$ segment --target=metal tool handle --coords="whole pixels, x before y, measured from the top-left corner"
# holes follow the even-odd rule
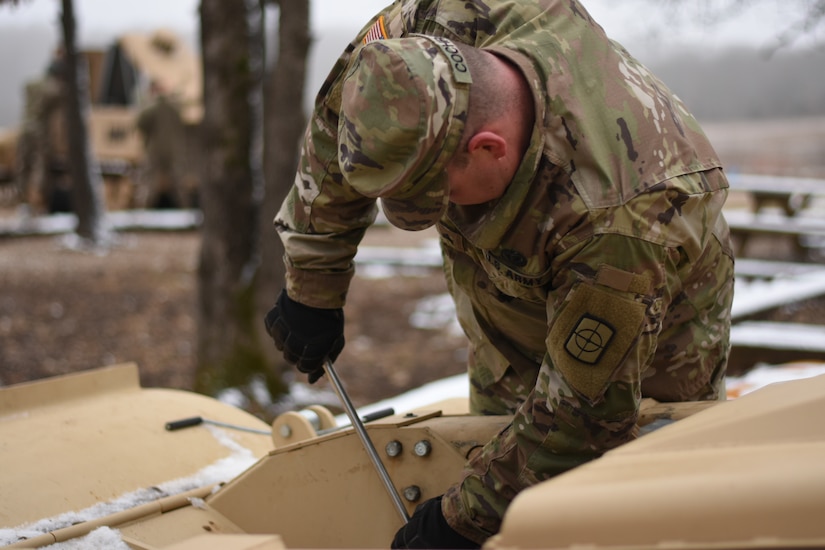
[[[396,489],[370,439],[361,420],[356,412],[343,387],[340,380],[337,375],[331,361],[327,360],[324,366],[326,372],[331,382],[345,409],[346,413],[359,436],[366,451],[374,465],[392,500],[404,523],[410,520],[403,502]]]
[[[167,422],[165,425],[165,429],[169,431],[174,431],[188,427],[195,426],[199,425],[203,423],[203,417],[196,416],[179,420]]]
[[[262,435],[271,435],[271,430],[265,430],[247,427],[239,425],[212,420],[197,416],[169,422],[165,424],[166,430],[173,431],[202,424],[208,424],[220,427],[242,431]]]

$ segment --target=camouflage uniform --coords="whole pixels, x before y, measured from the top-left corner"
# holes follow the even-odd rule
[[[463,536],[480,542],[498,530],[505,508],[520,490],[586,462],[632,439],[642,396],[665,401],[723,399],[733,285],[733,262],[728,229],[721,212],[728,186],[714,150],[681,101],[619,45],[611,41],[577,1],[409,0],[394,3],[367,25],[337,63],[319,95],[307,133],[296,185],[275,220],[286,247],[289,296],[312,307],[342,307],[353,271],[352,259],[365,229],[374,219],[378,192],[355,188],[343,150],[360,142],[340,131],[359,122],[338,115],[347,107],[346,85],[362,41],[426,34],[494,51],[519,67],[533,91],[537,121],[525,157],[503,197],[485,207],[464,208],[450,204],[442,216],[435,199],[446,277],[470,345],[471,408],[478,414],[514,414],[513,422],[468,463],[463,476],[446,494],[441,507],[449,524]],[[368,139],[384,140],[383,128],[361,138],[368,152],[378,150]],[[408,228],[420,228],[415,216],[425,219],[433,213],[414,209]],[[392,89],[380,89],[388,106],[396,107]],[[432,172],[442,171],[445,160],[437,157],[429,166]]]
[[[61,106],[62,97],[61,84],[58,76],[49,72],[44,78],[27,84],[25,90],[26,99],[24,117],[18,147],[17,180],[21,196],[34,213],[47,213],[50,209],[49,202],[55,186],[53,170],[53,163],[58,152],[56,133],[63,126]]]
[[[142,186],[135,201],[140,208],[155,208],[166,205],[180,208],[186,206],[180,184],[180,167],[184,137],[184,124],[177,104],[167,95],[160,93],[138,114],[136,126],[142,137],[145,150],[145,157],[142,177]]]

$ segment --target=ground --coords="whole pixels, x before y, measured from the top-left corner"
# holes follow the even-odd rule
[[[140,232],[119,234],[119,243],[105,256],[67,249],[59,236],[4,239],[0,244],[0,386],[122,362],[137,362],[144,387],[191,388],[195,363],[196,309],[195,297],[199,236],[196,231]],[[426,382],[461,372],[464,367],[463,338],[444,330],[417,329],[408,322],[419,299],[447,291],[440,269],[430,269],[408,276],[399,275],[387,278],[356,278],[352,286],[346,311],[346,347],[338,361],[338,372],[357,407],[406,390]]]
[[[67,250],[58,237],[0,238],[0,386],[122,362],[137,362],[144,387],[191,388],[195,361],[196,268],[198,259],[199,235],[194,231],[173,232],[140,232],[120,234],[118,244],[106,256]],[[409,320],[420,299],[444,293],[446,287],[440,270],[436,267],[418,275],[397,275],[387,278],[355,278],[346,308],[346,348],[337,362],[339,373],[357,407],[415,387],[425,382],[465,371],[464,339],[445,329],[422,329],[411,326]],[[777,126],[710,125],[709,132],[723,159],[727,157],[742,171],[751,169],[767,174],[824,177],[822,118]],[[383,233],[370,233],[377,244],[417,245],[435,234]],[[781,319],[822,323],[823,303],[813,309],[802,307],[783,313]],[[785,247],[781,244],[767,255],[779,260]],[[782,162],[764,165],[771,154]],[[814,147],[821,154],[812,156]]]

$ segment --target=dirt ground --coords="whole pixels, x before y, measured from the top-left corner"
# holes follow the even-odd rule
[[[196,330],[196,271],[200,237],[197,232],[141,232],[120,234],[119,243],[106,256],[68,250],[57,236],[0,239],[0,386],[123,362],[136,362],[140,368],[142,384],[147,387],[167,387],[191,389],[195,364]],[[447,291],[440,269],[426,269],[413,275],[366,279],[359,277],[353,282],[346,311],[346,346],[337,363],[338,371],[357,407],[446,376],[459,373],[464,369],[463,339],[444,330],[419,329],[410,325],[409,318],[420,299]],[[322,390],[328,385],[323,381],[315,386]],[[383,234],[377,241],[386,242]]]
[[[191,388],[195,363],[196,307],[196,271],[200,236],[196,231],[176,232],[138,232],[121,234],[119,244],[105,256],[67,250],[58,237],[0,238],[0,386],[123,362],[137,362],[144,387]],[[380,278],[355,277],[346,310],[346,347],[338,361],[338,370],[356,407],[413,388],[423,383],[465,371],[464,339],[445,329],[422,329],[411,326],[410,317],[421,300],[447,291],[440,268],[432,268],[421,273]],[[803,121],[798,126],[780,133],[773,127],[710,126],[708,131],[724,159],[727,154],[739,169],[779,175],[825,176],[825,168],[809,158],[812,141],[821,153],[825,144],[821,124]],[[372,227],[367,243],[412,246],[436,236],[432,233],[413,234]],[[822,324],[822,304],[813,310],[797,309],[786,321],[801,316]],[[779,149],[788,133],[809,144],[807,148]],[[767,150],[783,159],[782,166],[764,166]],[[743,144],[748,136],[760,138],[750,149]],[[777,135],[779,142],[768,140],[765,134]],[[769,250],[768,257],[781,258]]]

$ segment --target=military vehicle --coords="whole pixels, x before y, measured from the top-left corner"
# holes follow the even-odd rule
[[[125,364],[0,388],[0,543],[12,548],[33,548],[64,542],[73,548],[192,549],[384,548],[418,503],[442,493],[458,476],[468,455],[510,421],[507,417],[469,416],[464,398],[436,402],[364,423],[356,415],[352,426],[341,423],[323,406],[282,414],[269,425],[247,413],[215,399],[180,390],[139,387],[137,365]],[[591,462],[522,492],[509,507],[500,532],[485,543],[484,549],[640,549],[825,548],[825,375],[808,379],[773,384],[730,401],[687,404],[644,403],[638,423],[639,438]]]
[[[95,158],[99,164],[104,181],[104,197],[108,211],[135,207],[136,186],[140,185],[140,170],[145,158],[144,144],[136,127],[136,122],[140,112],[150,101],[150,89],[153,84],[163,89],[177,104],[185,127],[184,142],[181,147],[182,179],[189,192],[197,188],[194,135],[202,116],[202,84],[200,59],[180,37],[169,31],[159,30],[151,33],[127,33],[120,36],[105,50],[86,50],[82,53],[89,71],[90,107],[88,121],[89,137]],[[42,81],[28,83],[26,87],[26,108],[20,128],[9,130],[0,135],[0,185],[8,192],[17,183],[17,201],[29,203],[33,210],[42,213],[59,210],[65,202],[59,195],[68,193],[66,178],[68,155],[63,118],[58,108],[43,112]],[[38,172],[31,157],[42,154],[42,176]]]

